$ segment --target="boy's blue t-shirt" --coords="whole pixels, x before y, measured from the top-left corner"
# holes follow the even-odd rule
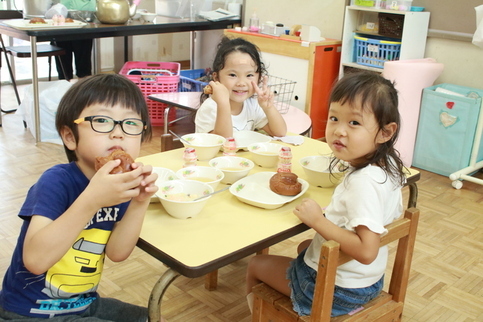
[[[5,310],[32,317],[48,318],[58,315],[83,313],[98,296],[96,292],[103,268],[105,252],[105,247],[115,223],[121,220],[129,203],[99,209],[93,216],[72,246],[62,259],[43,274],[37,275],[30,273],[25,267],[22,260],[24,239],[32,215],[40,215],[54,220],[63,214],[86,188],[89,181],[74,162],[67,164],[57,165],[44,172],[36,184],[31,187],[19,215],[24,220],[10,266],[6,271],[0,296],[0,304]]]

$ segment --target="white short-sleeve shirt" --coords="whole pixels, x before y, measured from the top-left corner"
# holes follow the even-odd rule
[[[237,115],[232,115],[233,131],[241,131],[246,130],[251,131],[262,128],[269,122],[263,110],[258,103],[257,99],[253,97],[245,100],[241,113]],[[214,130],[217,113],[217,103],[210,97],[204,101],[198,110],[195,117],[196,133],[208,133]]]
[[[388,233],[384,226],[392,222],[401,215],[403,209],[401,187],[393,182],[380,167],[370,165],[345,176],[343,181],[336,187],[330,203],[326,209],[325,217],[338,226],[353,231],[360,225],[364,225],[373,232],[383,235]],[[336,285],[347,288],[358,288],[367,287],[375,283],[383,276],[387,264],[388,252],[387,246],[383,246],[380,250],[376,259],[369,265],[362,264],[355,260],[350,261],[337,268]],[[316,234],[305,255],[304,260],[307,265],[317,271],[322,244],[326,241],[320,234]]]

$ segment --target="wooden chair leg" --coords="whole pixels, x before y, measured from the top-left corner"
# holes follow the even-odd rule
[[[218,270],[214,270],[216,271],[211,272],[206,275],[205,276],[205,289],[209,290],[210,291],[216,290],[217,286],[218,272]]]

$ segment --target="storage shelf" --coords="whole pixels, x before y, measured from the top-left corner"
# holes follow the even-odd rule
[[[344,73],[344,67],[349,67],[364,70],[369,70],[381,73],[383,69],[365,66],[355,63],[354,50],[354,34],[358,34],[370,36],[376,34],[370,32],[358,31],[359,25],[359,15],[367,12],[376,14],[385,13],[404,16],[404,23],[401,38],[378,35],[384,37],[394,39],[401,42],[400,53],[399,60],[419,59],[424,58],[429,22],[430,12],[424,12],[401,11],[354,6],[347,6],[345,10],[345,14],[342,41],[342,48],[340,69],[338,77],[342,77]]]

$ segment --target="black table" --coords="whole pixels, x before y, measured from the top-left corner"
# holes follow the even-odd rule
[[[36,129],[36,142],[40,142],[41,138],[40,123],[39,98],[37,59],[37,52],[36,43],[44,41],[61,41],[83,39],[91,39],[111,37],[125,37],[124,60],[127,61],[128,53],[127,36],[154,34],[180,32],[225,29],[233,28],[241,23],[241,19],[233,19],[213,22],[202,19],[196,19],[192,21],[185,19],[157,16],[154,23],[142,23],[139,21],[131,21],[125,24],[120,25],[116,25],[97,23],[91,23],[81,28],[69,29],[60,27],[53,29],[34,29],[22,30],[11,27],[6,24],[7,20],[0,20],[0,34],[24,40],[30,41],[31,45],[32,59],[32,73],[35,121]]]

